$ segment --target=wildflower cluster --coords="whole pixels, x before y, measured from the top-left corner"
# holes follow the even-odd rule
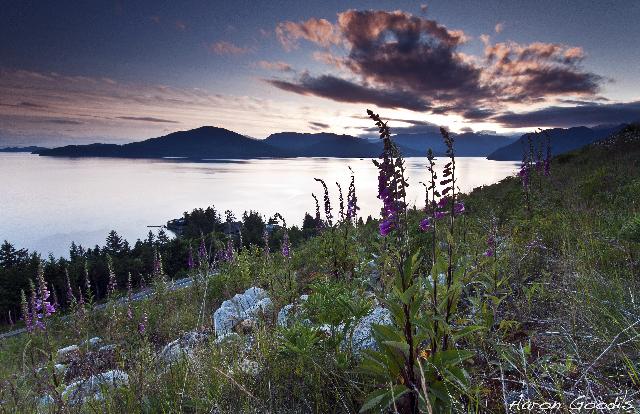
[[[332,222],[333,217],[331,204],[330,200],[329,193],[327,186],[323,179],[315,178],[313,179],[318,182],[323,186],[324,194],[324,206],[326,225],[330,227],[333,225],[333,220]],[[319,207],[317,215],[319,216]]]
[[[24,291],[21,292],[21,308],[27,331],[32,333],[35,329],[46,330],[45,318],[50,316],[56,312],[56,307],[49,299],[51,295],[44,277],[44,273],[41,263],[38,267],[37,280],[37,287],[31,281],[31,297],[28,302]]]
[[[349,169],[351,172],[351,179],[348,191],[347,198],[347,208],[346,217],[348,221],[353,220],[354,222],[357,218],[357,210],[361,209],[357,206],[357,200],[355,184],[355,180],[353,171],[350,166]]]
[[[382,121],[378,114],[374,114],[371,110],[367,110],[368,115],[375,123],[379,130],[380,137],[383,141],[384,149],[380,157],[381,161],[373,160],[374,163],[378,169],[378,197],[383,203],[383,207],[381,213],[382,219],[379,225],[379,231],[382,236],[386,236],[393,230],[399,226],[399,214],[406,213],[406,188],[408,184],[404,176],[404,160],[401,156],[395,144],[390,137],[390,131],[386,123]]]

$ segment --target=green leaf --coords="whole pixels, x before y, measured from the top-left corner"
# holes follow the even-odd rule
[[[458,341],[464,337],[476,332],[485,330],[486,328],[484,326],[476,325],[472,325],[463,328],[452,334],[452,337],[454,341]]]
[[[448,350],[446,351],[440,351],[436,353],[432,356],[432,363],[438,367],[453,366],[457,365],[468,359],[472,358],[474,354],[473,352],[465,350]]]
[[[390,406],[393,402],[410,390],[405,385],[396,385],[390,388],[374,391],[367,396],[364,403],[359,412],[362,413],[375,409],[383,410]]]
[[[406,357],[409,353],[409,346],[406,342],[394,341],[384,341],[383,344],[399,351]]]

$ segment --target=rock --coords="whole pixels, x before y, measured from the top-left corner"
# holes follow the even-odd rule
[[[94,350],[99,348],[103,341],[100,337],[94,337],[84,341],[80,344],[81,349],[86,347]]]
[[[300,304],[308,300],[309,296],[305,294],[306,295],[301,295],[297,303],[288,304],[283,307],[278,313],[277,318],[277,325],[282,327],[286,327],[291,321],[295,317],[299,316]]]
[[[391,313],[388,309],[380,307],[375,307],[370,314],[364,317],[355,325],[351,339],[351,347],[355,355],[359,355],[363,350],[368,349],[373,350],[378,348],[373,337],[372,324],[387,325],[391,325],[393,321]]]
[[[318,333],[326,338],[330,338],[332,336],[333,330],[331,325],[329,324],[323,324],[318,327]]]
[[[68,367],[64,364],[62,364],[58,363],[57,365],[56,363],[54,367],[56,374],[63,375],[64,375],[65,372],[67,368]]]
[[[89,351],[81,354],[69,363],[64,373],[65,382],[68,383],[79,378],[83,378],[94,373],[108,371],[117,368],[115,346],[113,345],[108,345],[99,348],[98,350]]]
[[[375,260],[370,260],[367,264],[368,281],[369,287],[374,289],[380,287],[381,278],[378,267]]]
[[[62,397],[71,405],[79,404],[91,399],[102,399],[102,388],[109,388],[114,389],[128,386],[129,380],[128,374],[119,370],[112,370],[99,374],[93,375],[87,379],[76,381],[68,385],[62,393]]]
[[[242,338],[238,333],[234,332],[230,332],[230,333],[225,334],[218,337],[214,340],[214,344],[219,345],[227,345],[234,342],[238,343],[242,343]]]
[[[198,346],[206,342],[209,336],[209,335],[203,332],[196,331],[192,331],[186,333],[179,338],[166,345],[159,354],[160,359],[167,363],[172,363],[183,357],[192,358],[195,350]]]
[[[259,316],[270,311],[273,307],[271,300],[263,289],[256,287],[251,287],[241,294],[237,294],[231,299],[224,301],[220,307],[213,313],[213,322],[216,335],[219,336],[232,332],[234,327],[241,321],[245,319],[252,319],[256,321]]]
[[[245,358],[240,362],[239,367],[240,371],[245,374],[253,376],[259,375],[258,374],[260,370],[259,364],[255,361],[250,360]]]
[[[277,319],[277,325],[279,326],[286,327],[288,324],[289,320],[291,317],[290,313],[291,314],[294,310],[295,306],[294,304],[287,304],[278,312]]]
[[[105,353],[111,352],[115,352],[116,349],[116,345],[114,344],[107,344],[109,345],[105,345],[98,348],[98,352]]]
[[[58,362],[65,364],[69,363],[74,359],[80,354],[78,345],[71,345],[57,350],[57,358]]]

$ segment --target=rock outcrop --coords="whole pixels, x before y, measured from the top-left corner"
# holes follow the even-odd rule
[[[237,294],[232,298],[223,302],[219,309],[216,310],[213,315],[213,323],[216,335],[217,337],[231,333],[238,324],[245,320],[250,320],[258,323],[261,316],[273,310],[273,304],[266,291],[258,287],[251,287],[241,294]]]

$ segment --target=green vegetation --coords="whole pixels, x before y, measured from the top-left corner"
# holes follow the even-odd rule
[[[330,190],[324,185],[324,218],[307,216],[303,231],[280,227],[269,240],[267,250],[255,229],[242,234],[247,244],[224,249],[224,237],[205,234],[202,240],[191,240],[194,266],[189,270],[172,266],[169,254],[163,254],[161,267],[151,250],[145,273],[156,291],[148,299],[118,303],[118,293],[106,295],[106,309],[94,311],[90,297],[96,293],[79,283],[86,299],[82,304],[72,298],[66,319],[58,312],[44,319],[48,328],[0,341],[0,410],[7,412],[222,412],[318,413],[393,412],[407,413],[504,412],[517,401],[557,402],[566,408],[578,397],[609,402],[625,399],[638,406],[637,390],[640,385],[640,307],[636,293],[640,291],[640,126],[629,126],[611,138],[553,159],[549,175],[530,153],[525,174],[463,194],[456,194],[454,153],[441,187],[428,187],[426,212],[403,204],[402,159],[387,136],[386,123],[379,124],[387,158],[379,161],[384,212],[381,222],[358,220],[350,189],[346,207],[332,208]],[[235,328],[240,334],[215,339],[211,315],[228,299],[252,286],[265,288],[272,302],[253,324]],[[55,365],[57,349],[87,340],[95,335],[116,346],[99,368],[96,361],[64,374]],[[88,398],[80,403],[64,389],[72,381],[108,370],[120,370],[128,374],[127,387],[103,387],[100,400]],[[169,362],[164,356],[165,345],[191,331],[206,337],[188,354]],[[362,336],[362,319],[386,309],[389,316],[372,325],[376,348],[356,347],[356,338]],[[185,271],[193,278],[193,285],[172,292],[166,273],[176,276]],[[129,269],[113,259],[119,286],[125,286]],[[278,311],[291,303],[288,322],[278,323]],[[169,243],[185,243],[181,259],[186,265],[191,246],[186,239]],[[90,345],[82,345],[75,359],[91,354]],[[31,276],[35,279],[38,258],[32,258]],[[109,282],[109,267],[105,264],[104,291]],[[212,260],[217,251],[225,251],[219,260]],[[432,181],[426,168],[424,182]]]

